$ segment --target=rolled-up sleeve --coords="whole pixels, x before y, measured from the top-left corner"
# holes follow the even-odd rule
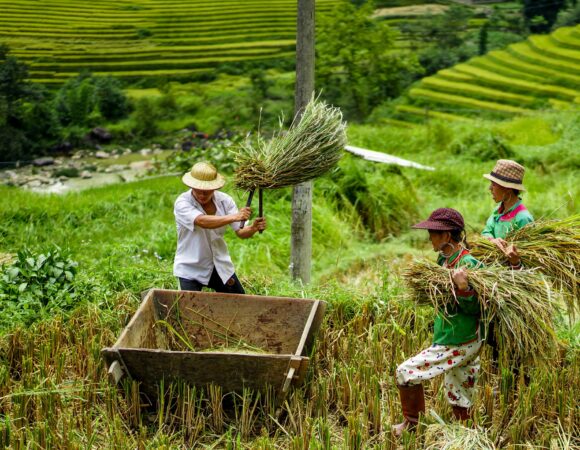
[[[226,215],[236,214],[240,211],[239,210],[233,199],[229,198],[225,200],[224,204]],[[240,228],[241,222],[238,221],[230,223],[230,227],[235,231],[238,231],[241,227]]]
[[[174,213],[176,220],[177,224],[182,226],[193,232],[194,230],[194,222],[197,217],[204,214],[203,212],[197,209],[192,205],[186,201],[179,198],[175,203],[174,208]]]

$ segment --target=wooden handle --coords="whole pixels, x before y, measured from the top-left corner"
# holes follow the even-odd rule
[[[248,199],[245,206],[248,207],[250,207],[252,202],[253,196],[255,191],[253,190],[252,189],[249,193]],[[244,228],[246,222],[244,219],[240,224],[240,229]]]
[[[262,218],[263,216],[263,191],[260,187],[259,192],[259,217]],[[259,233],[262,234],[264,230],[260,230]]]

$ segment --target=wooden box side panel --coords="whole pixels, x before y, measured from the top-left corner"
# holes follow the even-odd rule
[[[156,311],[154,307],[154,294],[152,290],[143,301],[131,320],[120,336],[114,347],[117,348],[138,348],[161,349],[168,349],[168,345],[165,333],[156,323],[157,320]]]
[[[164,318],[178,329],[184,329],[195,349],[205,349],[223,345],[234,345],[239,337],[248,343],[269,353],[280,354],[294,354],[298,347],[313,304],[311,300],[265,297],[242,295],[204,293],[177,291],[156,291],[155,301],[158,317]],[[224,341],[227,334],[229,343]]]
[[[155,389],[155,385],[162,379],[169,381],[182,380],[192,385],[203,386],[214,384],[222,387],[224,392],[239,392],[245,387],[255,390],[264,390],[268,385],[279,391],[282,387],[285,374],[288,370],[291,355],[224,354],[214,353],[171,352],[149,350],[127,349],[119,349],[120,354],[127,369],[133,379],[142,382],[146,391],[151,392]]]

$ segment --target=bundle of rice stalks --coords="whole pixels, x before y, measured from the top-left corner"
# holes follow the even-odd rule
[[[536,268],[550,278],[555,287],[564,291],[568,309],[573,312],[575,308],[580,312],[580,214],[559,220],[541,220],[530,224],[506,236],[506,243],[515,245],[521,257],[523,265],[527,268]],[[493,243],[483,237],[475,237],[473,241],[471,254],[486,264],[498,263],[503,264],[507,263],[507,259],[502,251]]]
[[[535,364],[544,363],[556,354],[556,338],[552,319],[554,315],[555,306],[550,285],[537,270],[507,270],[499,265],[468,270],[469,283],[477,293],[482,307],[483,324],[487,325],[493,320],[496,324],[496,332],[503,356],[507,359],[518,361],[532,360]],[[449,311],[451,306],[457,302],[450,270],[428,261],[415,261],[403,274],[406,283],[411,289],[411,296],[418,304],[432,304],[438,310]]]
[[[472,429],[455,423],[453,424],[434,424],[427,427],[425,433],[425,449],[428,450],[495,450],[496,446],[487,434],[484,429]]]
[[[270,189],[291,186],[319,177],[335,166],[342,155],[346,142],[346,123],[342,121],[342,114],[340,110],[313,98],[306,107],[300,119],[295,118],[288,132],[280,131],[272,140],[266,141],[260,138],[253,144],[249,141],[242,145],[236,155],[237,168],[235,174],[235,183],[238,188],[249,191],[257,189]]]

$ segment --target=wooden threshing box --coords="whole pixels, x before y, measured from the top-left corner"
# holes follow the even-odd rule
[[[182,380],[192,385],[201,386],[212,384],[221,386],[224,392],[238,392],[245,388],[262,391],[270,385],[278,394],[285,394],[291,385],[299,385],[303,380],[310,360],[306,354],[322,321],[326,304],[317,300],[153,289],[148,292],[139,308],[113,347],[102,350],[111,378],[117,383],[125,374],[140,382],[143,392],[154,396],[158,381]],[[229,348],[239,339],[261,349],[257,352],[247,351],[243,348]],[[182,341],[181,336],[186,338],[195,351],[171,348]]]

